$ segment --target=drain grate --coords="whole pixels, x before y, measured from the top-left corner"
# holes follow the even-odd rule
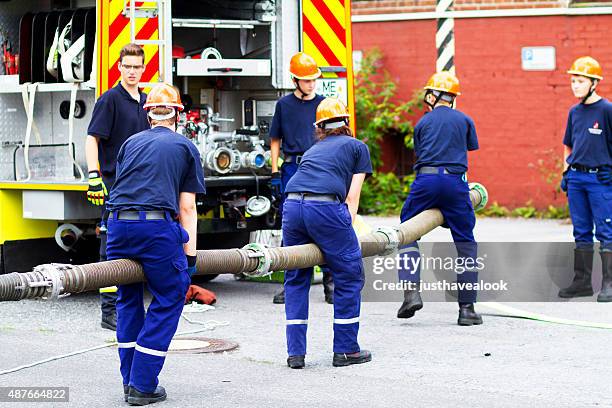
[[[180,337],[172,340],[168,350],[168,352],[177,354],[196,353],[212,353],[232,350],[238,347],[238,343],[226,340],[200,337]]]

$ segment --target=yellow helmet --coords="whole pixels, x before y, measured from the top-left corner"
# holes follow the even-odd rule
[[[603,80],[602,72],[602,68],[598,61],[593,58],[589,56],[584,56],[575,60],[567,74],[584,76],[592,79]]]
[[[426,90],[435,90],[444,92],[458,96],[460,93],[459,81],[456,76],[447,71],[442,71],[436,73],[431,76],[424,88]]]
[[[350,116],[346,107],[340,100],[336,98],[332,98],[328,97],[321,101],[317,108],[316,115],[316,120],[315,125],[319,125],[323,122],[333,119],[340,118],[347,118]]]

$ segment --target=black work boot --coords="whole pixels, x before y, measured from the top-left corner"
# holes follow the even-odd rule
[[[593,260],[593,249],[580,249],[576,248],[574,251],[574,278],[569,287],[560,290],[558,296],[562,298],[568,298],[592,296],[593,294],[591,279]]]
[[[128,400],[129,389],[129,385],[125,385],[124,383],[123,387],[124,397],[124,401],[127,402]]]
[[[274,295],[273,299],[273,303],[276,304],[284,304],[285,302],[285,295],[284,286],[282,290],[275,295]]]
[[[348,354],[344,353],[334,353],[333,358],[332,365],[335,367],[349,366],[349,365],[366,363],[372,360],[372,356],[370,351],[366,350],[361,350],[360,352]]]
[[[118,296],[117,292],[102,292],[100,294],[101,316],[102,314],[101,323],[101,327],[107,329],[111,330],[116,331],[116,303]]]
[[[483,322],[481,315],[475,312],[473,303],[468,303],[466,304],[460,304],[458,321],[458,325],[463,326],[481,325]]]
[[[102,314],[101,323],[101,327],[109,330],[116,331],[117,320],[115,311],[113,311],[109,313],[104,313]]]
[[[420,294],[420,284],[417,284],[416,289],[413,290],[409,289],[404,289],[404,300],[402,304],[397,313],[397,318],[410,318],[414,316],[415,312],[423,308],[423,303]]]
[[[607,251],[600,253],[602,262],[602,287],[597,299],[598,302],[612,302],[612,252]]]
[[[325,299],[326,303],[331,304],[335,303],[334,302],[334,284],[332,276],[332,274],[328,272],[327,273],[323,273],[323,286]]]
[[[167,395],[166,391],[162,386],[158,386],[154,392],[150,393],[139,392],[136,388],[132,387],[129,388],[128,398],[127,400],[130,405],[135,405],[142,406],[166,400]]]
[[[287,359],[287,366],[293,369],[301,369],[305,367],[305,356],[303,355],[297,355],[295,356],[289,356]]]

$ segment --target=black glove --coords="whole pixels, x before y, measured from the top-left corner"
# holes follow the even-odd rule
[[[568,178],[569,168],[563,172],[562,177],[560,184],[560,187],[562,191],[567,193],[568,185]]]
[[[197,256],[192,256],[186,255],[188,267],[187,272],[191,278],[197,271],[196,266]]]
[[[271,174],[270,187],[272,196],[277,200],[275,201],[280,201],[282,196],[282,182],[280,172],[276,171],[278,172],[274,172]]]
[[[600,167],[597,173],[597,177],[599,181],[603,184],[609,185],[612,184],[612,167],[610,166],[602,166],[604,167]]]

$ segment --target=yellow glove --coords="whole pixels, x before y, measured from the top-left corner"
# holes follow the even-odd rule
[[[106,187],[102,179],[101,175],[99,171],[95,170],[89,172],[89,187],[87,193],[87,198],[91,203],[95,205],[100,206],[104,205],[106,197],[108,196],[108,192]]]

